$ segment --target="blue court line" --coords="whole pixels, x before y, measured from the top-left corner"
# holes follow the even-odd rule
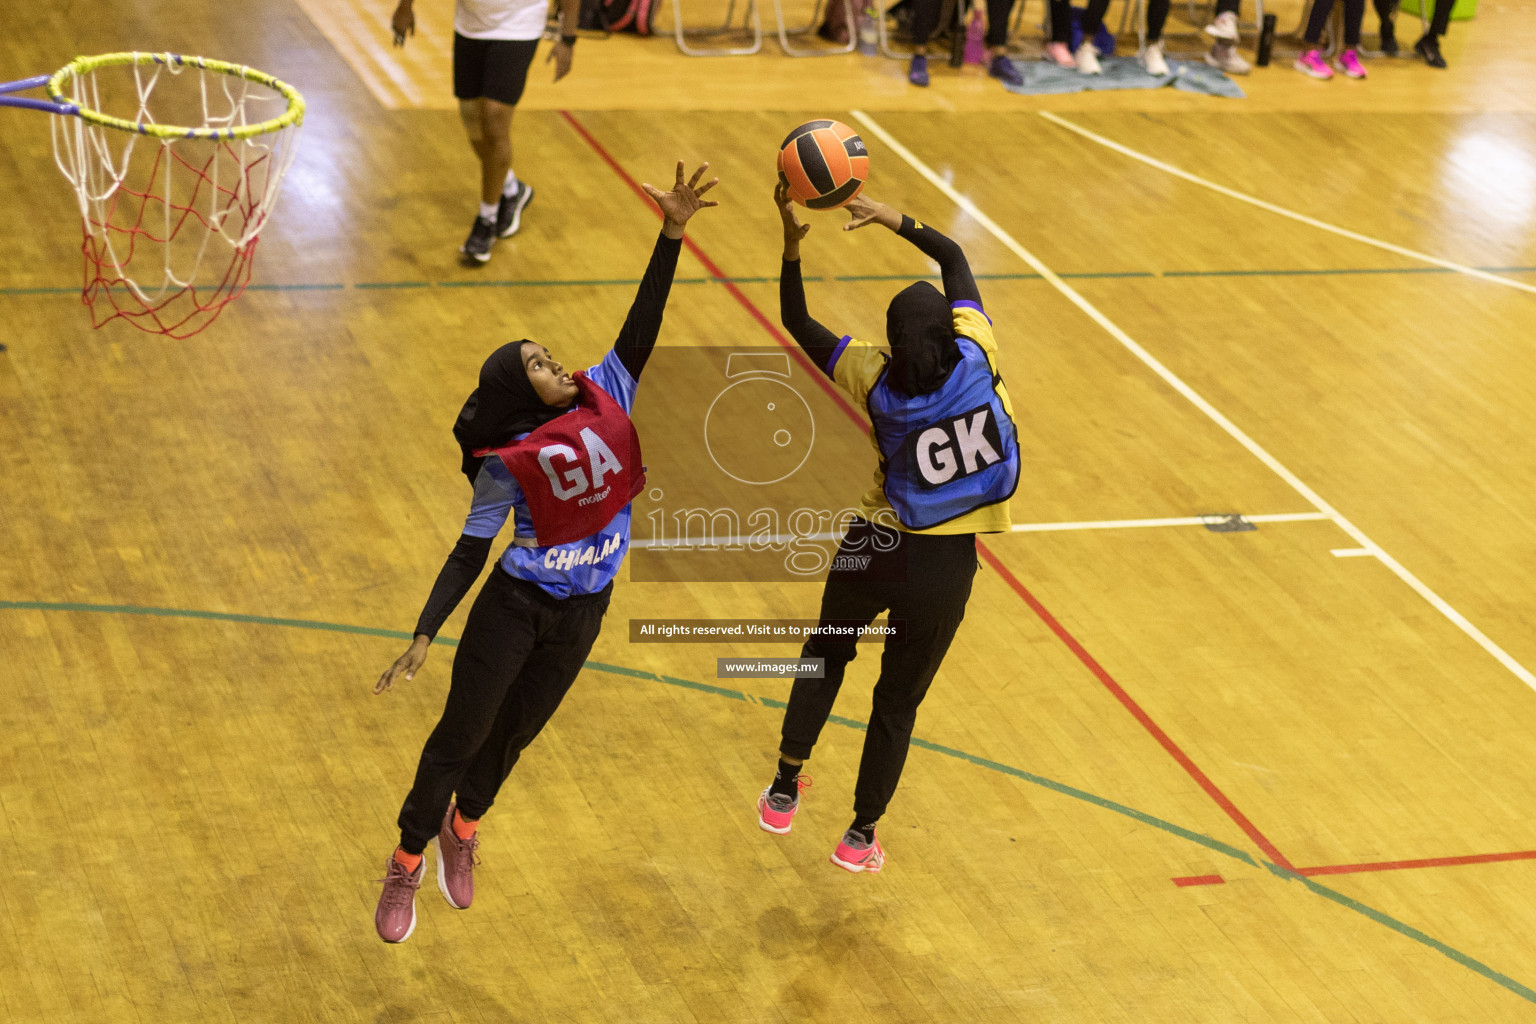
[[[1415,928],[1331,888],[1216,839],[1055,780],[913,736],[913,746],[1009,776],[1129,818],[1254,867],[1263,866],[1270,874],[1287,882],[1299,882],[1315,894],[1433,950],[1532,1003],[1536,1003],[1536,991]],[[21,610],[118,614],[194,619],[328,631],[410,641],[412,633],[320,621],[173,608],[67,602],[0,601],[0,610]],[[649,681],[778,709],[786,707],[785,702],[732,689],[601,662],[586,661],[585,669]],[[831,723],[865,732],[867,723],[834,715],[828,718]],[[438,636],[432,643],[456,648],[458,639]]]
[[[444,281],[400,281],[339,283],[251,284],[245,290],[278,292],[363,290],[374,291],[409,290],[433,288],[496,288],[637,287],[641,279],[581,279],[549,280],[459,279]],[[1247,277],[1326,277],[1330,276],[1424,274],[1439,275],[1460,273],[1451,268],[1431,267],[1374,268],[1198,270],[1093,272],[1067,272],[1058,274],[1062,279],[1083,280],[1108,279],[1169,279]],[[938,275],[909,275],[841,275],[807,276],[802,279],[809,282],[856,282],[938,280]],[[673,284],[777,284],[777,277],[676,278]],[[80,288],[39,287],[35,288],[0,288],[0,296],[76,295]],[[1008,281],[1041,280],[1040,275],[1034,273],[976,274],[979,281]],[[1475,267],[1489,273],[1536,273],[1536,266]]]

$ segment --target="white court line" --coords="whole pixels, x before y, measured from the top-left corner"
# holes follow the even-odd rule
[[[1228,519],[1225,515],[1125,520],[1016,524],[1011,527],[1012,532],[1021,533],[1161,527],[1196,526],[1207,526]],[[1329,516],[1320,512],[1304,512],[1298,513],[1243,515],[1242,520],[1249,523],[1269,523],[1328,520]]]
[[[1330,553],[1336,557],[1342,558],[1353,557],[1364,557],[1373,556],[1378,553],[1374,549],[1368,548],[1342,548],[1340,549],[1331,549]]]
[[[1218,184],[1146,155],[1084,128],[1048,111],[1037,111],[1043,118],[1096,143],[1170,174],[1237,200],[1325,231],[1409,258],[1454,271],[1475,278],[1536,294],[1536,286],[1406,248],[1322,221]]]
[[[864,112],[854,109],[850,114],[922,176],[957,205],[1152,370],[1161,379],[1197,407],[1229,435],[1365,548],[1372,549],[1382,563],[1530,688],[1536,691],[1536,677],[1409,571],[1389,555],[1281,463],[1148,352],[977,207],[975,203],[955,189]],[[1490,275],[1484,275],[1502,283],[1516,284]]]
[[[790,534],[710,537],[711,545],[696,543],[690,538],[668,539],[634,539],[629,546],[642,549],[677,548],[686,550],[743,549],[759,545],[770,546],[802,541],[841,541],[845,532],[820,532],[808,535]],[[1016,533],[1055,532],[1156,527],[1203,526],[1228,519],[1225,515],[1101,521],[1051,522],[1012,525],[1011,530]],[[1273,514],[1243,515],[1242,520],[1251,523],[1274,523],[1330,520],[1329,516],[1320,512],[1301,512]]]

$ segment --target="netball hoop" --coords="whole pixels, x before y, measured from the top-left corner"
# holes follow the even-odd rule
[[[76,191],[83,229],[84,282],[81,301],[90,308],[95,328],[119,317],[145,331],[183,339],[203,329],[249,284],[258,234],[266,224],[293,156],[304,111],[304,99],[293,87],[254,69],[199,57],[162,53],[120,53],[78,58],[53,74],[0,85],[1,95],[46,86],[51,101],[0,95],[0,103],[51,112],[56,163]]]

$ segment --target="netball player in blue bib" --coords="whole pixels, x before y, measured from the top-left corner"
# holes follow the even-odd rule
[[[377,933],[388,943],[408,938],[416,923],[414,897],[424,875],[424,848],[436,836],[438,884],[449,904],[460,910],[471,905],[477,841],[475,828],[528,743],[541,731],[574,681],[598,634],[619,565],[629,545],[630,501],[644,484],[638,441],[629,417],[642,369],[656,343],[686,223],[699,209],[718,205],[701,198],[717,181],[699,185],[706,163],[686,183],[681,161],[672,192],[644,187],[666,217],[639,291],[611,352],[591,369],[570,376],[544,346],[525,340],[501,346],[487,359],[453,429],[474,494],[463,533],[440,573],[416,627],[413,645],[378,679],[374,693],[386,692],[400,676],[410,680],[425,662],[431,640],[479,575],[497,535],[510,516],[515,534],[472,606],[454,661],[446,707],[422,750],[414,782],[399,814],[400,844],[390,858],[375,918]]]
[[[896,232],[941,265],[944,293],[923,281],[907,287],[890,302],[885,321],[889,352],[872,343],[834,334],[808,315],[802,284],[798,249],[804,233],[782,184],[775,193],[784,228],[780,319],[818,368],[867,409],[877,458],[873,487],[865,494],[827,579],[820,611],[820,628],[838,630],[807,641],[801,657],[824,659],[824,677],[796,679],[786,710],[777,775],[757,803],[761,829],[787,834],[798,807],[799,772],[825,725],[856,646],[848,627],[868,624],[884,611],[905,632],[885,644],[855,790],[853,822],[832,854],[831,862],[852,872],[881,870],[886,855],[874,832],[901,775],[919,707],[963,618],[976,567],[975,534],[1010,530],[1008,502],[1018,482],[1019,456],[1011,405],[996,364],[996,342],[966,258],[958,245],[935,230],[861,195],[847,205],[852,217],[845,231],[876,222]]]

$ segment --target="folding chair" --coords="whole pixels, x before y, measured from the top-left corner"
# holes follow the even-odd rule
[[[824,4],[823,0],[816,0],[809,24],[804,28],[791,31],[787,29],[782,0],[773,0],[780,46],[787,55],[793,57],[813,57],[846,54],[854,50],[858,41],[858,21],[853,0],[825,0],[829,3],[843,3],[848,17],[849,40],[845,46],[798,48],[789,42],[789,35],[807,35],[815,32],[820,24]]]
[[[716,29],[684,31],[681,0],[671,0],[674,19],[675,41],[678,48],[683,54],[694,57],[748,55],[760,52],[762,45],[762,30],[756,0],[745,0],[742,23],[739,29],[733,30],[731,23],[735,12],[736,0],[728,0],[726,13],[722,25]],[[710,48],[695,47],[689,44],[688,36],[712,38],[732,31],[750,31],[752,39],[750,46]]]

